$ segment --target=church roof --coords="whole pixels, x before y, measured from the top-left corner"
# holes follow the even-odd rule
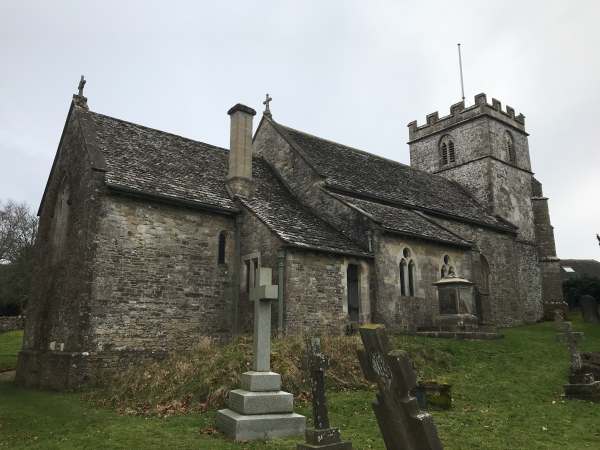
[[[372,217],[387,231],[404,235],[423,238],[428,240],[441,242],[447,244],[469,247],[470,243],[429,219],[421,212],[393,205],[387,205],[363,199],[337,194],[331,194],[335,197],[348,204],[363,211]]]
[[[86,132],[86,143],[102,154],[104,160],[107,186],[133,194],[141,194],[229,212],[237,212],[236,204],[230,197],[226,189],[226,181],[229,151],[225,149],[82,109],[76,108]],[[256,187],[253,197],[239,199],[285,243],[303,248],[363,256],[370,256],[352,241],[306,209],[291,195],[264,161],[254,157],[253,169]]]
[[[292,195],[265,161],[261,158],[253,158],[253,177],[255,184],[254,193],[248,198],[241,197],[240,201],[249,209],[284,242],[297,247],[364,256],[371,256],[348,238],[301,205]]]
[[[225,184],[228,160],[228,150],[114,118],[93,112],[78,109],[92,130],[89,134],[94,140],[93,144],[102,154],[106,162],[106,181],[109,186],[137,192],[230,211],[236,211],[235,204],[228,195]]]
[[[465,189],[457,183],[440,176],[415,169],[403,164],[287,127],[271,121],[275,126],[301,154],[318,174],[325,178],[326,186],[333,190],[384,202],[460,219],[505,231],[516,231],[515,226],[499,218],[489,215],[481,204]]]

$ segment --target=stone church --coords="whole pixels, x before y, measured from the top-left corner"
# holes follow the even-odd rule
[[[19,357],[17,381],[25,385],[68,388],[92,381],[105,372],[147,358],[159,358],[171,351],[191,348],[203,335],[222,340],[251,329],[253,308],[248,293],[258,282],[262,268],[271,268],[272,280],[259,280],[278,286],[278,299],[273,302],[273,327],[280,333],[324,332],[342,333],[354,324],[377,321],[397,331],[414,332],[437,327],[443,311],[438,293],[439,280],[459,278],[473,287],[473,299],[465,310],[484,325],[507,326],[540,320],[545,302],[561,300],[559,267],[546,198],[532,171],[524,116],[481,93],[468,108],[463,101],[451,106],[449,115],[429,114],[425,124],[408,123],[409,166],[283,125],[271,115],[268,96],[265,109],[253,135],[255,110],[239,103],[229,110],[231,128],[229,150],[90,111],[81,90],[73,99],[39,210],[40,222],[32,299],[28,308],[24,344]]]

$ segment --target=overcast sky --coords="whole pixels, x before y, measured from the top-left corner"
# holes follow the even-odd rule
[[[265,92],[271,93],[273,117],[281,123],[406,163],[409,163],[407,123],[416,118],[422,125],[425,115],[438,109],[445,116],[450,105],[460,100],[456,42],[462,42],[467,105],[473,104],[473,96],[482,91],[525,114],[533,168],[548,197],[560,258],[600,258],[595,232],[600,232],[600,135],[600,1],[370,1],[123,1],[103,2],[0,0],[0,197],[28,202],[37,208],[46,182],[71,99],[81,74],[87,77],[85,92],[92,110],[227,148],[230,123],[225,111],[237,101],[261,110]]]

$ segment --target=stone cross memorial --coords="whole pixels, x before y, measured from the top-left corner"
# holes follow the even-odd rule
[[[365,349],[358,354],[362,370],[367,379],[377,384],[379,391],[372,406],[387,449],[392,450],[439,450],[443,448],[431,415],[420,410],[416,398],[411,394],[416,386],[416,376],[409,358],[406,352],[398,350],[392,351],[383,325],[369,325],[358,328]]]
[[[559,324],[559,331],[562,331],[557,336],[557,340],[566,343],[570,354],[570,360],[571,364],[570,366],[571,376],[573,376],[581,370],[582,364],[581,356],[576,345],[583,339],[583,333],[579,332],[573,332],[571,322],[561,321]]]
[[[310,372],[311,382],[314,428],[306,429],[306,443],[296,445],[298,450],[320,449],[337,450],[351,450],[353,445],[349,442],[341,442],[339,429],[330,427],[325,393],[325,370],[329,365],[329,359],[320,351],[320,338],[311,338],[307,340],[307,364]]]
[[[281,375],[270,371],[271,309],[271,301],[278,299],[278,285],[271,285],[272,273],[271,268],[260,268],[258,286],[250,290],[250,298],[254,303],[254,351],[253,370],[241,375],[241,389],[231,390],[228,400],[229,409],[218,410],[216,421],[217,428],[236,441],[242,441],[299,435],[304,434],[306,418],[293,412],[293,394],[281,391]]]

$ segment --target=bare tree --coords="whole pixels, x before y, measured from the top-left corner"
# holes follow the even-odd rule
[[[24,249],[32,248],[35,241],[38,224],[38,220],[31,210],[28,205],[10,200],[4,202],[0,201],[0,261],[9,262],[15,262]]]

